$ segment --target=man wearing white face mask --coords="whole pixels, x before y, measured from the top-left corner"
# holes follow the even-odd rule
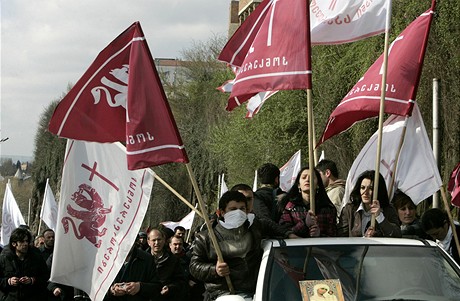
[[[190,264],[190,273],[196,278],[204,282],[206,290],[204,301],[214,300],[218,297],[224,295],[229,294],[229,289],[227,285],[225,277],[229,276],[236,294],[240,295],[247,298],[252,298],[255,291],[257,276],[262,254],[262,250],[260,246],[261,238],[261,233],[259,227],[249,221],[247,217],[247,199],[243,194],[237,191],[228,191],[222,195],[219,201],[219,207],[217,214],[219,218],[213,229],[223,256],[224,262],[217,262],[217,256],[214,247],[210,240],[208,230],[203,231],[198,233],[194,241],[192,256]]]

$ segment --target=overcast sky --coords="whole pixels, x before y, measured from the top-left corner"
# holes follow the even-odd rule
[[[0,144],[0,155],[32,156],[34,149],[34,140],[40,116],[51,101],[59,98],[70,83],[74,84],[81,77],[100,51],[135,21],[140,22],[148,44],[154,58],[179,58],[183,49],[191,49],[193,42],[206,41],[214,35],[226,35],[228,26],[230,0],[62,0],[1,0],[1,137],[10,139]]]

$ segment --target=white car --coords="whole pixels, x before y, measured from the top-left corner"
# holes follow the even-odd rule
[[[254,301],[283,301],[340,300],[353,301],[378,300],[460,300],[460,268],[449,255],[432,241],[409,239],[381,238],[309,238],[305,239],[267,240],[263,242],[264,252],[260,268]],[[314,291],[314,283],[327,284],[320,290]]]

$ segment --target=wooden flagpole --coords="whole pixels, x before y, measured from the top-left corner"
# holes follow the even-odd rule
[[[175,195],[185,204],[190,208],[196,212],[200,217],[203,217],[200,211],[191,204],[173,188],[166,182],[153,171],[153,169],[149,168],[147,170],[151,175],[168,189]],[[124,150],[126,153],[126,148],[122,143],[118,142],[116,142],[117,146]]]
[[[397,152],[395,156],[395,164],[394,164],[391,178],[388,193],[388,194],[389,199],[393,192],[394,183],[396,178],[396,175],[397,167],[400,155],[405,138],[407,128],[407,124],[410,117],[406,115],[405,118],[403,127],[400,139]]]
[[[312,98],[312,75],[311,52],[311,40],[310,17],[310,8],[309,1],[307,1],[306,10],[306,44],[306,48],[307,86],[307,110],[308,138],[309,177],[310,197],[310,209],[315,215],[315,193],[316,189],[314,180],[315,174],[314,169],[315,165],[313,144],[314,138],[313,117]]]
[[[313,140],[313,122],[312,117],[313,119],[312,100],[312,88],[307,89],[307,99],[308,121],[308,144],[309,150],[308,148],[309,158],[309,170],[310,174],[309,176],[310,182],[309,180],[310,192],[310,209],[315,215],[315,193],[316,189],[314,179],[315,175],[314,171],[314,167]]]
[[[314,117],[313,112],[312,115],[312,120],[313,118],[312,125],[312,130],[313,136],[312,140],[313,146],[314,165],[315,167],[318,163],[318,152],[316,148],[316,142],[317,144],[316,137],[316,133]]]
[[[218,190],[216,204],[217,204],[216,208],[218,208],[218,206],[221,193],[222,195],[221,190],[221,181],[222,177],[219,173],[218,178],[218,183],[217,192]]]
[[[201,212],[196,208],[188,201],[175,190],[167,183],[162,179],[151,169],[149,169],[149,170],[156,180],[157,180],[173,193],[175,195],[185,204],[190,208],[196,212],[199,216],[203,218],[203,216]]]
[[[381,149],[383,126],[383,122],[385,107],[386,83],[387,75],[388,57],[389,39],[389,35],[391,19],[391,0],[388,3],[387,14],[386,18],[384,50],[383,63],[383,70],[381,86],[381,93],[379,113],[379,123],[377,145],[377,151],[375,165],[375,173],[373,185],[373,193],[372,202],[378,195],[379,183],[380,167]],[[371,221],[371,227],[375,228],[375,221],[376,217],[375,214],[372,214]]]
[[[212,225],[209,219],[208,214],[206,214],[207,210],[200,191],[197,183],[196,178],[191,167],[190,163],[185,163],[193,187],[195,191],[200,208],[207,227],[209,236],[214,247],[218,258],[218,262],[224,262],[222,253],[217,241],[217,239],[213,230]],[[231,295],[235,293],[230,277],[226,276],[225,278]]]

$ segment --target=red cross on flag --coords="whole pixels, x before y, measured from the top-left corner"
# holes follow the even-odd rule
[[[59,136],[79,140],[98,142],[114,142],[121,141],[126,142],[128,165],[130,170],[174,162],[188,163],[187,156],[152,57],[139,22],[135,22],[106,47],[98,56],[81,78],[57,106],[49,124],[49,131]]]
[[[110,287],[135,241],[148,207],[154,178],[147,168],[132,171],[126,170],[127,160],[124,148],[120,143],[99,143],[74,140],[68,140],[64,162],[58,214],[56,229],[56,241],[54,249],[51,276],[51,281],[82,289],[95,301],[102,301]]]

